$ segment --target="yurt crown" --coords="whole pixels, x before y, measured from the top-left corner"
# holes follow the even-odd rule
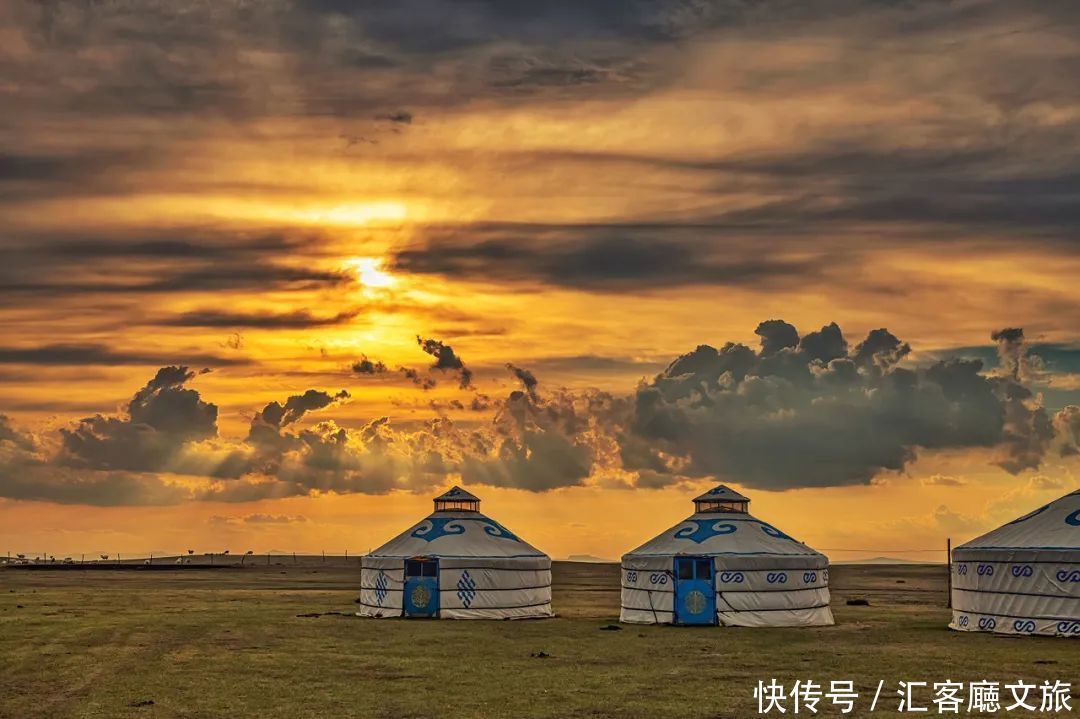
[[[478,512],[480,502],[479,498],[467,491],[454,485],[451,489],[434,499],[434,509],[436,512],[445,511],[471,511]]]
[[[694,499],[696,513],[722,512],[733,513],[748,513],[749,498],[746,497],[723,485],[719,485]]]

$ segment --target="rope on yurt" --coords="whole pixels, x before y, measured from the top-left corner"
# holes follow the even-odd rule
[[[658,618],[657,611],[654,605],[652,595],[654,590],[646,589],[646,592],[649,599],[650,609],[654,617],[654,624],[658,624],[661,623]],[[674,572],[670,570],[662,570],[661,573],[669,577],[672,583],[673,603],[674,601],[674,578],[675,580]],[[674,605],[673,607],[673,614],[674,612]]]

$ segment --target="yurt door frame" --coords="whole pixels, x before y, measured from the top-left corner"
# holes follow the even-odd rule
[[[417,557],[405,560],[405,582],[403,598],[403,614],[407,617],[437,617],[439,609],[439,564],[437,558]]]
[[[681,625],[716,625],[716,606],[715,575],[712,558],[699,556],[676,556],[674,560],[675,593],[674,622]]]

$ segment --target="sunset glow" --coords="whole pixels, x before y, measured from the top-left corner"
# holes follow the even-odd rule
[[[760,6],[709,12],[689,2],[606,20],[573,4],[560,13],[471,2],[454,14],[316,4],[160,3],[134,14],[115,3],[8,3],[0,11],[0,225],[0,551],[158,552],[191,546],[280,551],[367,550],[427,511],[432,494],[459,482],[484,499],[486,509],[548,554],[616,557],[688,513],[692,496],[721,480],[751,497],[753,510],[841,561],[874,555],[925,558],[1080,486],[1080,299],[1076,170],[1080,109],[1072,66],[1080,40],[1060,11],[1019,4],[843,4],[821,11]]]

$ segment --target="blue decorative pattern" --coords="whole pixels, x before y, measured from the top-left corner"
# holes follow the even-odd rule
[[[759,521],[762,531],[766,534],[772,537],[794,541],[794,539],[780,530],[768,524]]]
[[[476,583],[467,570],[464,570],[457,584],[458,591],[457,595],[465,608],[469,608],[476,595]]]
[[[414,530],[410,536],[430,542],[443,536],[465,534],[465,528],[460,522],[461,520],[457,518],[429,518],[425,520],[427,526],[422,525]]]
[[[410,536],[430,542],[443,536],[452,535],[460,535],[466,533],[466,522],[474,522],[482,524],[484,528],[484,532],[490,536],[520,542],[519,538],[507,529],[492,520],[485,518],[469,518],[453,517],[449,518],[435,517],[428,517],[423,524],[412,531]]]
[[[518,537],[501,525],[491,520],[485,520],[474,520],[485,523],[484,532],[494,537],[510,539],[514,541],[521,541]]]
[[[1011,525],[1026,521],[1040,514],[1044,511],[1050,507],[1049,503],[1035,510],[1012,521],[1007,524]]]
[[[1056,577],[1059,582],[1066,582],[1075,583],[1080,582],[1080,570],[1061,570],[1056,573]]]
[[[684,527],[675,532],[674,538],[681,539],[687,539],[699,544],[715,536],[731,534],[737,531],[737,527],[733,524],[711,520],[690,519],[686,522],[696,526],[690,527]]]
[[[1080,526],[1080,510],[1076,510],[1070,514],[1064,519],[1066,523],[1072,526]]]
[[[388,581],[384,572],[380,570],[375,582],[375,593],[378,606],[381,607],[388,593]]]

